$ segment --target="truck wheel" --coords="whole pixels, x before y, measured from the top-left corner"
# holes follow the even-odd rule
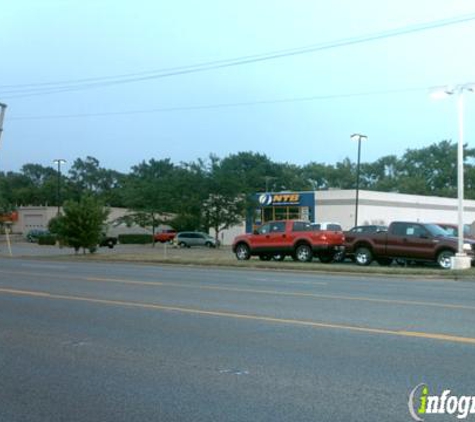
[[[109,249],[113,249],[114,247],[114,242],[111,240],[109,240],[107,245]]]
[[[392,264],[393,260],[389,258],[377,258],[376,261],[380,266],[390,266]]]
[[[437,257],[437,262],[440,267],[444,269],[450,269],[451,267],[451,259],[454,255],[454,252],[453,252],[449,250],[444,250],[439,253]]]
[[[310,247],[306,244],[301,244],[299,245],[298,245],[295,251],[295,256],[297,261],[302,262],[310,262],[312,259],[312,251]]]
[[[345,251],[339,251],[337,252],[336,252],[333,258],[333,261],[336,262],[344,262],[346,258],[346,256]]]
[[[359,247],[355,252],[355,260],[357,264],[362,266],[366,266],[370,265],[373,259],[372,253],[371,250],[365,247]]]
[[[249,260],[250,256],[250,252],[249,248],[246,244],[242,243],[236,246],[235,253],[237,259],[240,260]]]

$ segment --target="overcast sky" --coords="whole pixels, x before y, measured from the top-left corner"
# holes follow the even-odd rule
[[[369,136],[362,148],[362,161],[371,161],[388,154],[402,155],[407,148],[421,148],[444,139],[458,140],[456,98],[434,101],[429,98],[431,86],[475,82],[475,20],[394,37],[239,65],[136,81],[149,72],[247,56],[328,43],[414,27],[423,24],[475,13],[475,2],[471,0],[401,0],[389,2],[378,0],[242,0],[235,2],[220,0],[137,0],[133,1],[101,0],[17,0],[2,2],[0,42],[0,102],[8,103],[0,152],[0,171],[17,170],[25,163],[51,164],[56,157],[68,160],[67,168],[78,157],[94,156],[104,167],[126,171],[143,160],[169,158],[177,162],[206,158],[211,152],[221,157],[241,151],[264,152],[274,161],[304,164],[311,162],[335,163],[345,158],[356,159],[357,148],[349,136],[356,131]],[[475,95],[466,95],[466,142],[475,147]],[[132,75],[133,82],[109,84],[121,75]]]

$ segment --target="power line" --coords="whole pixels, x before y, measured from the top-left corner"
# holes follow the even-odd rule
[[[7,89],[0,93],[5,98],[16,98],[43,95],[105,87],[114,85],[138,82],[212,70],[272,60],[287,57],[305,54],[380,40],[467,22],[475,20],[475,13],[441,20],[408,26],[373,34],[365,35],[301,47],[233,58],[229,59],[206,62],[180,67],[168,68],[138,73],[80,79],[65,81],[0,86],[0,89]]]
[[[188,106],[166,107],[138,110],[113,111],[107,112],[46,115],[11,117],[9,121],[64,119],[98,117],[106,117],[122,115],[150,114],[157,113],[202,110],[207,110],[244,107],[264,105],[280,104],[324,100],[361,97],[379,95],[401,94],[405,93],[426,91],[427,92],[435,89],[439,87],[418,87],[414,88],[409,88],[351,93],[324,95],[319,95],[268,100],[261,100],[245,102],[211,104],[205,105]]]

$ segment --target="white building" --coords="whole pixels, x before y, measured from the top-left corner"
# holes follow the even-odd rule
[[[454,198],[449,198],[369,191],[359,190],[358,225],[378,224],[387,225],[396,220],[415,221],[419,222],[450,223],[457,224],[458,218],[458,201]],[[315,191],[315,221],[338,221],[345,230],[355,226],[355,213],[356,191],[352,190]],[[464,224],[472,224],[475,220],[475,200],[464,200]]]
[[[252,228],[274,218],[300,218],[307,219],[313,222],[339,222],[345,231],[355,226],[356,190],[328,190],[311,192],[293,192],[256,194],[259,204],[245,224],[224,231],[220,236],[223,244],[231,244],[235,235],[250,232]],[[388,225],[395,220],[457,224],[458,218],[458,201],[454,198],[449,198],[359,190],[358,207],[358,225]],[[475,200],[464,200],[464,224],[472,225],[475,221]]]
[[[25,234],[34,229],[47,230],[49,221],[56,216],[58,211],[57,207],[43,206],[20,206],[15,214],[15,219],[12,226],[12,233]],[[110,212],[107,219],[109,236],[117,236],[120,234],[152,234],[152,228],[145,228],[135,225],[128,226],[123,223],[117,224],[117,219],[131,213],[128,209],[111,207]],[[161,225],[155,229],[167,228],[171,227],[167,225]]]

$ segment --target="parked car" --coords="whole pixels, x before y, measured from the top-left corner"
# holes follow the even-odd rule
[[[118,238],[116,237],[108,236],[104,235],[100,240],[99,242],[99,246],[102,247],[107,247],[111,249],[115,248],[114,247],[118,242]]]
[[[352,228],[347,232],[349,233],[368,233],[387,232],[388,230],[388,226],[382,225],[363,225],[359,226],[356,226]]]
[[[295,261],[308,262],[312,260],[314,256],[319,258],[321,262],[327,263],[332,261],[336,253],[343,249],[344,237],[342,232],[319,230],[315,230],[313,226],[308,222],[296,220],[281,220],[266,223],[260,227],[251,234],[246,234],[238,236],[234,239],[232,249],[238,260],[246,260],[253,256],[257,256],[262,260],[269,260],[271,259],[280,260],[284,259],[286,255],[290,255]]]
[[[342,226],[338,223],[334,222],[322,222],[318,223],[312,223],[312,229],[317,231],[322,230],[338,232],[343,232]],[[344,248],[342,248],[336,252],[333,257],[333,261],[336,262],[343,262],[345,259],[345,252]]]
[[[370,265],[374,258],[380,265],[390,265],[394,259],[418,262],[435,262],[442,268],[447,269],[451,267],[451,259],[455,254],[458,247],[456,239],[447,235],[447,232],[435,224],[427,224],[416,222],[392,222],[389,227],[387,232],[346,234],[346,252],[354,255],[357,265]],[[465,239],[464,244],[464,250],[473,262],[475,258],[475,240]]]
[[[436,224],[447,232],[449,236],[456,237],[458,237],[458,225],[456,224],[444,223],[436,223]],[[475,239],[475,236],[471,233],[470,226],[468,225],[464,225],[464,238],[466,238]]]
[[[27,233],[25,237],[27,241],[33,243],[37,243],[40,237],[48,236],[51,234],[48,230],[42,229],[32,229]]]
[[[320,230],[335,231],[339,231],[339,232],[343,231],[341,226],[339,223],[331,222],[323,222],[319,223],[311,223],[312,228],[315,230]]]
[[[205,233],[201,232],[178,232],[174,238],[173,242],[175,246],[181,247],[185,247],[189,248],[193,246],[203,246],[211,248],[218,247],[221,243],[211,236]]]
[[[154,238],[154,242],[158,242],[163,243],[172,241],[175,237],[177,233],[174,229],[165,229],[155,233]]]

